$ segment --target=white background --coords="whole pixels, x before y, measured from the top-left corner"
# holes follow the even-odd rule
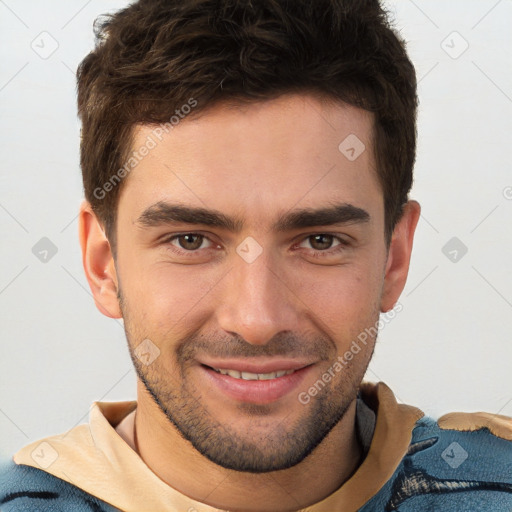
[[[409,41],[409,51],[417,69],[421,104],[419,116],[419,148],[412,196],[423,205],[422,218],[419,222],[408,284],[400,300],[403,310],[381,333],[367,379],[387,382],[401,402],[413,404],[435,417],[452,410],[475,411],[480,410],[512,416],[512,173],[511,169],[512,71],[512,2],[508,0],[403,0],[387,4],[403,36]],[[7,456],[29,441],[64,431],[85,420],[93,400],[115,401],[135,398],[135,380],[121,322],[105,318],[95,308],[83,271],[77,233],[77,211],[83,195],[79,163],[79,126],[76,115],[74,70],[93,45],[92,23],[97,15],[126,6],[126,1],[0,0],[0,134],[1,156],[0,181],[0,341],[0,456]],[[31,251],[41,237],[48,237],[59,251],[44,264]],[[441,250],[455,236],[469,251],[454,263]],[[44,60],[30,47],[44,37],[46,50],[52,46],[48,35],[39,36],[45,30],[59,44],[55,52]]]

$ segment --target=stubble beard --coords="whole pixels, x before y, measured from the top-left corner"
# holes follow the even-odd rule
[[[129,316],[124,305],[123,316],[130,354],[138,377],[151,397],[165,416],[184,439],[190,442],[197,451],[214,463],[224,468],[242,472],[263,473],[287,469],[300,463],[319,445],[342,419],[349,407],[355,399],[373,352],[373,346],[370,354],[359,354],[367,360],[361,365],[348,364],[306,404],[302,405],[303,410],[294,418],[285,415],[281,420],[268,419],[273,405],[239,404],[238,409],[240,415],[251,420],[242,432],[229,424],[222,424],[212,416],[216,411],[210,411],[202,401],[200,390],[194,389],[187,379],[187,360],[180,359],[179,350],[172,373],[165,367],[163,357],[159,357],[149,365],[145,365],[135,354],[136,340],[145,339],[139,336],[134,336],[130,329]]]

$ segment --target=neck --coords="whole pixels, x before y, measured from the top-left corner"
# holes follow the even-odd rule
[[[166,417],[139,383],[138,404],[135,420],[135,445],[140,456],[148,467],[162,480],[174,489],[195,500],[214,507],[235,512],[282,512],[295,510],[309,506],[327,497],[340,487],[357,470],[362,454],[357,439],[355,425],[356,399],[351,403],[342,419],[315,450],[299,464],[288,469],[259,474],[233,471],[219,466],[202,455],[183,437]]]

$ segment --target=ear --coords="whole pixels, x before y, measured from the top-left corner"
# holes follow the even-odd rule
[[[421,210],[420,204],[416,201],[410,200],[404,206],[403,213],[401,218],[395,227],[390,244],[386,266],[382,296],[381,297],[381,312],[386,312],[392,309],[396,303],[405,286],[408,274],[415,230],[420,216]]]
[[[110,318],[123,318],[117,297],[118,281],[111,248],[102,226],[88,201],[84,200],[80,206],[79,219],[79,236],[82,253],[82,261],[86,276],[97,307],[101,313]]]

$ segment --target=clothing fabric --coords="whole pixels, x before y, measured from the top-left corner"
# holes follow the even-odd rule
[[[470,413],[456,412],[446,414],[435,420],[416,407],[398,403],[391,389],[383,382],[363,382],[360,387],[356,410],[356,432],[363,448],[363,462],[341,487],[323,500],[306,508],[308,512],[398,512],[440,511],[503,512],[512,510],[512,418],[483,412]],[[92,405],[88,424],[80,425],[63,434],[46,438],[25,446],[0,468],[0,508],[1,512],[28,511],[76,511],[112,512],[118,510],[138,512],[216,512],[220,510],[184,496],[158,478],[125,440],[127,433],[117,432],[116,427],[136,409],[137,402],[96,402]]]

